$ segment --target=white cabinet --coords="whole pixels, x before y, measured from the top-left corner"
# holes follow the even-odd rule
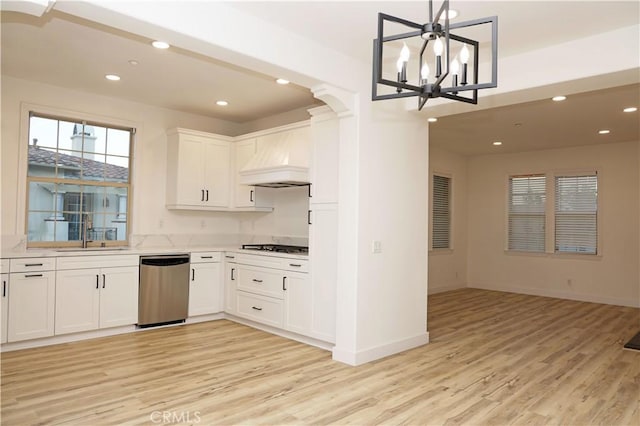
[[[55,272],[38,270],[38,267],[33,267],[27,272],[18,272],[9,274],[8,298],[7,341],[13,342],[50,336],[54,334],[55,286]],[[45,262],[34,260],[31,264],[40,264]],[[11,270],[15,269],[12,261]]]
[[[167,207],[171,209],[186,209],[205,210],[228,209],[230,202],[230,187],[231,169],[230,165],[231,139],[223,136],[183,129],[172,129],[167,134],[167,190],[166,199]]]
[[[236,290],[236,315],[261,323],[293,332],[299,334],[313,337],[313,293],[307,270],[307,261],[293,258],[241,254],[236,258],[234,281],[237,285]]]
[[[336,314],[336,302],[338,231],[338,203],[328,203],[326,204],[311,204],[309,234],[310,277],[313,296],[313,313],[312,332],[314,337],[329,342],[335,342]]]
[[[256,153],[256,139],[250,139],[235,143],[235,207],[250,207],[255,206],[255,198],[256,192],[253,186],[238,184],[239,172]]]
[[[0,343],[7,343],[8,325],[8,305],[9,277],[9,273],[2,273],[0,276],[2,296],[1,303],[0,320],[1,324]]]
[[[138,319],[138,281],[139,277],[138,256],[132,255],[110,255],[108,256],[78,256],[58,258],[56,277],[55,316],[55,335],[136,324]]]
[[[216,313],[223,311],[223,290],[221,272],[220,253],[216,252],[202,252],[198,253],[191,253],[191,265],[188,313],[189,317],[193,316]]]
[[[327,107],[320,107],[309,111],[313,114],[311,121],[311,156],[310,163],[311,203],[334,203],[338,202],[339,141],[340,137],[339,126],[339,121],[335,113]]]
[[[236,274],[237,266],[235,262],[235,255],[229,253],[225,254],[224,279],[225,286],[224,289],[224,312],[235,315],[237,311]]]

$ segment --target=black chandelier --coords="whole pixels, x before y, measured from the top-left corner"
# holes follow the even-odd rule
[[[374,42],[372,101],[419,96],[418,109],[422,109],[428,99],[441,97],[469,103],[477,104],[477,90],[497,87],[497,16],[450,24],[449,0],[444,0],[434,19],[432,0],[429,0],[429,21],[423,25],[381,13],[378,14],[378,34]],[[479,84],[479,41],[451,33],[454,30],[479,26],[485,24],[491,24],[491,54],[490,81]],[[394,89],[392,93],[378,94],[378,85],[383,85]],[[409,31],[386,35],[384,30],[390,27],[395,30],[404,30],[406,26]],[[385,54],[392,50],[394,60],[392,66],[387,59],[385,69]],[[415,51],[419,52],[418,61],[411,61],[411,49],[408,42]],[[457,52],[451,60],[452,43]],[[433,43],[433,53],[427,50],[429,43]],[[435,70],[435,78],[431,77],[431,69]],[[469,96],[462,96],[460,92],[467,92]],[[393,67],[391,71],[387,69]]]

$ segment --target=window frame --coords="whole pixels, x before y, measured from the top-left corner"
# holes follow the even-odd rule
[[[28,241],[29,187],[32,182],[41,182],[55,184],[66,183],[80,186],[85,185],[96,187],[125,188],[127,192],[126,221],[126,234],[122,240],[99,240],[88,242],[86,247],[117,247],[128,246],[133,224],[132,210],[133,202],[135,142],[138,135],[136,123],[112,118],[99,116],[63,109],[23,103],[21,108],[20,145],[20,153],[18,194],[16,206],[18,220],[16,224],[17,228],[23,230],[25,248],[82,248],[82,241]],[[67,179],[56,177],[39,177],[29,176],[29,163],[30,121],[32,116],[103,127],[130,132],[129,143],[128,168],[128,179],[127,183],[119,182],[73,179]]]
[[[430,189],[429,210],[429,251],[435,253],[451,253],[454,249],[454,237],[453,239],[454,231],[454,188],[455,184],[453,175],[450,173],[435,171],[430,174],[430,180],[429,185]],[[435,190],[434,180],[435,176],[449,179],[449,196],[448,201],[449,223],[449,239],[447,248],[434,248],[433,243],[434,231],[433,233],[434,203],[434,188]]]
[[[505,222],[505,229],[504,250],[509,253],[520,253],[530,255],[538,255],[543,254],[547,251],[549,220],[549,189],[548,185],[549,177],[546,173],[511,173],[507,175],[506,180]],[[542,250],[532,250],[514,249],[510,248],[510,228],[511,206],[511,182],[513,178],[534,178],[536,177],[541,178],[542,176],[545,180],[545,201],[544,208],[542,213],[544,226],[544,229],[542,234],[543,242]]]

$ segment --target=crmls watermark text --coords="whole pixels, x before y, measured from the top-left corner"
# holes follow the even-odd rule
[[[201,419],[199,411],[153,411],[150,415],[150,419],[152,423],[156,424],[160,424],[167,425],[165,424],[186,423],[200,423]]]

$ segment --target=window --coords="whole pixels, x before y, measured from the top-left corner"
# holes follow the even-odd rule
[[[555,208],[555,252],[562,253],[574,253],[597,254],[597,174],[581,176],[556,176],[555,181],[555,193],[556,197]]]
[[[91,241],[91,245],[126,245],[129,228],[128,200],[131,192],[130,177],[130,155],[134,129],[40,115],[30,113],[29,124],[27,188],[28,193],[26,231],[29,246],[80,246],[83,238]]]
[[[509,178],[508,234],[508,249],[516,251],[545,252],[545,231],[546,179],[544,175],[528,175],[526,176],[513,176]]]
[[[451,248],[450,240],[451,218],[451,210],[450,206],[451,194],[451,178],[437,175],[433,175],[433,194],[432,201],[433,205],[432,220],[432,249],[447,249]]]

